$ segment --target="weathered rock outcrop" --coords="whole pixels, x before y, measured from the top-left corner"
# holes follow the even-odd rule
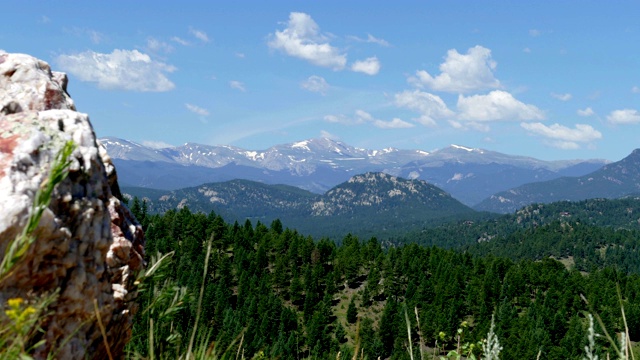
[[[131,299],[135,296],[134,273],[143,267],[144,238],[141,227],[116,196],[119,192],[115,170],[108,156],[98,143],[87,115],[76,111],[74,103],[66,91],[67,79],[65,74],[52,71],[47,63],[27,55],[0,53],[0,212],[0,259],[4,256],[8,244],[22,232],[31,213],[36,193],[48,179],[53,159],[67,141],[72,140],[75,145],[67,178],[55,187],[49,206],[44,212],[34,233],[36,239],[25,256],[0,283],[0,303],[6,304],[7,299],[16,297],[29,298],[58,291],[59,295],[50,308],[51,314],[43,324],[45,345],[36,350],[36,358],[44,358],[53,348],[57,359],[106,358],[106,353],[93,302],[97,301],[100,317],[106,328],[110,352],[118,359],[131,335],[131,323],[136,304]]]

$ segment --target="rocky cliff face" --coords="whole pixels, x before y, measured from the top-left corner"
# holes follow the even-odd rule
[[[44,358],[53,349],[57,359],[105,358],[107,352],[96,320],[95,301],[102,321],[106,328],[110,352],[117,359],[131,335],[131,321],[136,305],[131,301],[135,293],[133,273],[143,267],[144,237],[140,226],[126,207],[118,200],[119,192],[115,169],[106,153],[98,144],[88,116],[76,111],[74,103],[66,91],[67,79],[65,74],[52,71],[47,63],[27,55],[0,53],[0,211],[0,259],[4,256],[9,243],[23,231],[33,210],[36,193],[49,179],[53,159],[67,141],[72,140],[75,145],[67,178],[55,187],[49,206],[44,212],[34,233],[35,241],[24,256],[0,282],[0,303],[6,304],[7,299],[18,297],[29,299],[58,291],[58,295],[44,324],[44,345],[36,350],[36,358]]]

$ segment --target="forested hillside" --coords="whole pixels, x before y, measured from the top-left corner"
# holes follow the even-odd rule
[[[583,225],[614,230],[640,230],[640,198],[636,196],[632,196],[619,199],[593,199],[576,202],[563,201],[547,204],[534,204],[522,208],[512,214],[506,215],[482,218],[470,218],[430,227],[426,227],[419,231],[410,231],[403,235],[392,240],[396,244],[415,242],[424,245],[451,248],[467,247],[479,243],[487,243],[494,239],[505,238],[519,231],[537,229],[543,226],[558,222],[563,223],[571,222]]]
[[[534,203],[550,203],[556,201],[579,201],[592,198],[607,198],[612,199],[630,195],[640,192],[640,149],[636,149],[630,155],[619,161],[606,165],[600,169],[588,174],[577,177],[564,177],[548,181],[530,183],[505,191],[496,193],[473,207],[478,210],[502,213],[508,213],[527,205]]]
[[[440,224],[457,219],[476,219],[487,215],[477,213],[453,198],[443,190],[423,181],[404,179],[383,173],[367,173],[353,176],[347,181],[320,195],[287,185],[271,185],[245,180],[236,180],[220,183],[213,183],[172,191],[151,190],[143,188],[125,188],[125,193],[144,198],[152,213],[162,213],[171,209],[179,209],[186,206],[195,211],[207,213],[213,211],[230,221],[243,222],[247,219],[269,223],[279,218],[285,226],[316,237],[327,237],[337,241],[349,233],[365,237],[376,236],[383,238],[402,235],[409,231]]]
[[[140,303],[143,308],[134,325],[135,338],[128,348],[146,356],[150,350],[150,328],[153,333],[153,350],[171,359],[171,352],[187,347],[193,327],[197,324],[198,340],[214,344],[216,351],[231,356],[278,358],[282,359],[317,358],[351,358],[355,350],[367,358],[409,358],[408,319],[414,356],[419,357],[419,342],[426,344],[429,356],[455,349],[458,343],[475,344],[476,355],[490,327],[491,317],[495,314],[496,332],[503,349],[501,356],[505,359],[557,359],[582,359],[587,341],[587,312],[597,312],[610,333],[624,329],[616,287],[620,288],[631,340],[640,340],[640,278],[630,266],[629,273],[610,267],[593,267],[586,273],[567,269],[561,263],[546,257],[540,261],[524,260],[515,261],[495,256],[482,256],[414,244],[393,246],[371,238],[344,237],[339,245],[326,239],[315,239],[282,227],[282,222],[229,224],[216,214],[193,214],[187,208],[154,215],[148,215],[138,201],[134,201],[132,208],[143,224],[147,235],[147,254],[174,254],[155,275],[144,280]],[[601,337],[596,340],[599,353],[612,351],[607,341]],[[209,241],[211,248],[205,275],[205,263]],[[202,288],[202,302],[200,312],[197,300]]]

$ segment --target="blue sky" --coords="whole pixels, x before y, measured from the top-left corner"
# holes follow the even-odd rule
[[[547,159],[592,158],[621,159],[640,146],[640,2],[636,1],[379,1],[178,1],[89,1],[85,2],[51,1],[5,2],[4,16],[0,26],[0,50],[31,54],[50,63],[53,69],[69,73],[69,91],[79,111],[89,113],[98,136],[115,136],[154,146],[179,145],[186,142],[235,145],[256,151],[274,145],[323,136],[339,139],[351,145],[373,149],[390,147],[431,150],[455,144]]]

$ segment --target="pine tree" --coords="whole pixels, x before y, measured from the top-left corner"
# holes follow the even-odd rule
[[[351,324],[355,323],[357,320],[358,313],[357,308],[355,304],[355,296],[356,295],[352,296],[347,310],[346,317],[347,321]]]

